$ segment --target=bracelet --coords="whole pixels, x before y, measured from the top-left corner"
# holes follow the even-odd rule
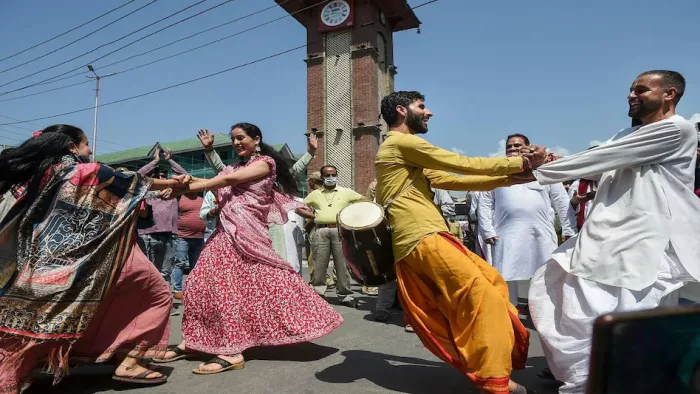
[[[206,195],[207,190],[207,186],[205,181],[203,179],[202,183],[204,188],[204,191],[203,191]]]

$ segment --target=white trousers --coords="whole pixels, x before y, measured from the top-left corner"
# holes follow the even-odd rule
[[[529,294],[529,303],[532,319],[540,337],[548,364],[554,376],[565,384],[559,390],[559,394],[572,393],[584,393],[588,375],[593,325],[596,318],[606,313],[646,310],[678,304],[679,289],[683,286],[687,275],[684,269],[666,259],[659,266],[658,280],[648,288],[638,291],[607,285],[577,277],[566,272],[555,260],[551,260],[537,271],[532,279]]]

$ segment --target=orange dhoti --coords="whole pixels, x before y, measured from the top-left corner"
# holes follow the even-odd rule
[[[412,325],[421,341],[432,353],[466,374],[485,393],[509,393],[508,384],[512,369],[524,369],[527,356],[529,341],[529,333],[517,317],[517,310],[509,301],[507,285],[497,271],[477,256],[466,249],[458,240],[448,233],[440,233],[427,236],[405,257],[396,263],[396,269],[399,292],[407,321]]]

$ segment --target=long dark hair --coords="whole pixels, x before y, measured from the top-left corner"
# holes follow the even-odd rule
[[[295,194],[298,190],[298,186],[297,181],[291,172],[291,169],[289,165],[286,161],[275,149],[263,142],[263,137],[262,132],[259,127],[253,124],[244,122],[235,124],[231,127],[231,131],[237,128],[242,129],[250,138],[260,137],[260,148],[261,154],[272,157],[276,164],[276,175],[278,184],[279,184],[284,192],[288,194]]]
[[[0,195],[4,194],[15,185],[27,183],[30,179],[34,179],[27,190],[35,192],[44,173],[54,164],[60,161],[61,157],[70,153],[68,145],[71,141],[76,145],[80,144],[85,136],[81,129],[70,125],[60,124],[50,126],[42,130],[40,135],[30,138],[17,147],[3,150],[0,154],[0,172],[3,176],[0,180]]]

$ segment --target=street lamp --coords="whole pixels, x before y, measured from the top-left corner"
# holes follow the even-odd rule
[[[95,76],[86,76],[91,79],[95,79],[96,83],[95,92],[94,118],[93,132],[92,153],[92,161],[95,162],[97,145],[96,143],[97,131],[97,123],[98,107],[99,89],[100,79],[115,75],[116,73],[109,74],[101,77],[95,71],[92,65],[88,63],[87,67]]]

